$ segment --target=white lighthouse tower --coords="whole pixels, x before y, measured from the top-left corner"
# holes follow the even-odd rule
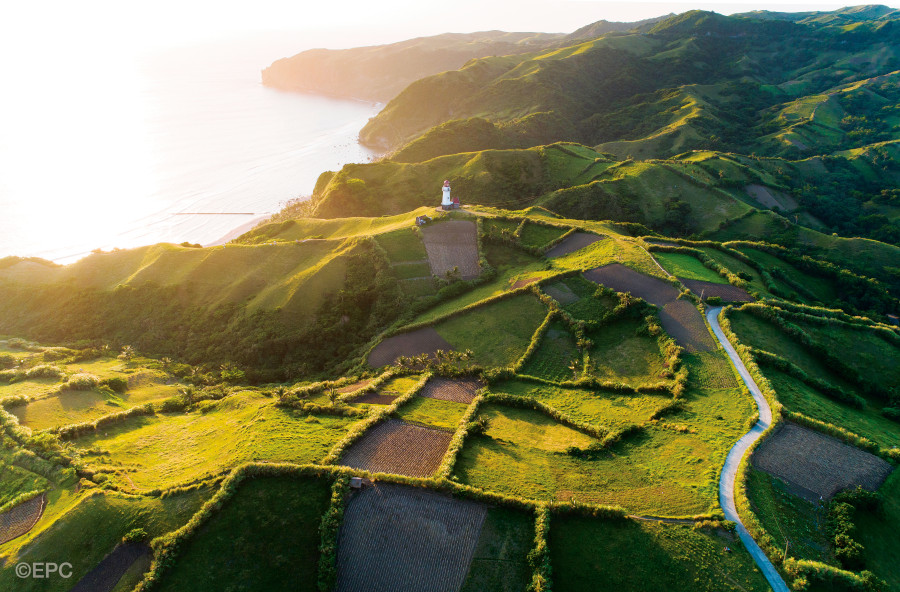
[[[453,204],[451,196],[451,190],[449,180],[445,180],[443,184],[442,191],[442,200],[441,205],[444,210],[448,210],[452,208]]]

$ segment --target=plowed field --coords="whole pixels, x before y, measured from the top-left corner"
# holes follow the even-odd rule
[[[476,502],[455,499],[426,490],[390,484],[382,484],[362,489],[348,502],[338,543],[338,592],[385,592],[392,591],[415,592],[458,592],[468,572],[486,514],[486,507]]]

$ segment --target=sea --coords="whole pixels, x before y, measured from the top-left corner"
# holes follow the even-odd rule
[[[128,248],[160,242],[215,244],[279,210],[289,200],[309,196],[320,173],[351,163],[372,161],[378,155],[357,143],[358,130],[383,107],[370,102],[280,91],[262,86],[260,71],[274,60],[304,50],[303,40],[253,38],[160,50],[126,57],[103,54],[103,59],[69,59],[63,54],[41,72],[22,67],[16,81],[6,72],[0,108],[0,256],[38,256],[65,264],[74,261],[97,249]]]

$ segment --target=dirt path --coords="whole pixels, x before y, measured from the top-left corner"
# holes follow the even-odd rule
[[[759,420],[729,451],[722,469],[719,484],[719,501],[726,519],[736,522],[737,533],[746,548],[775,592],[790,592],[788,587],[774,566],[744,526],[737,511],[734,498],[735,483],[739,464],[749,448],[771,424],[772,418],[771,409],[751,375],[724,334],[718,322],[718,316],[723,307],[710,307],[707,311],[707,318],[716,338],[725,350],[736,369],[753,396],[758,408]]]

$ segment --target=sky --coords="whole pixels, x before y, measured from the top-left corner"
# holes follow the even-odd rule
[[[494,29],[518,31],[568,32],[598,19],[632,21],[697,8],[727,14],[758,9],[782,11],[831,10],[846,4],[803,0],[785,3],[737,1],[711,2],[655,1],[601,2],[590,0],[386,0],[334,0],[329,2],[294,0],[82,0],[5,0],[0,11],[0,47],[18,60],[39,59],[51,52],[73,52],[82,56],[107,57],[115,62],[116,54],[193,44],[266,31],[296,32],[298,47],[319,46],[337,48],[399,40],[415,36]],[[899,8],[900,1],[887,4]]]

